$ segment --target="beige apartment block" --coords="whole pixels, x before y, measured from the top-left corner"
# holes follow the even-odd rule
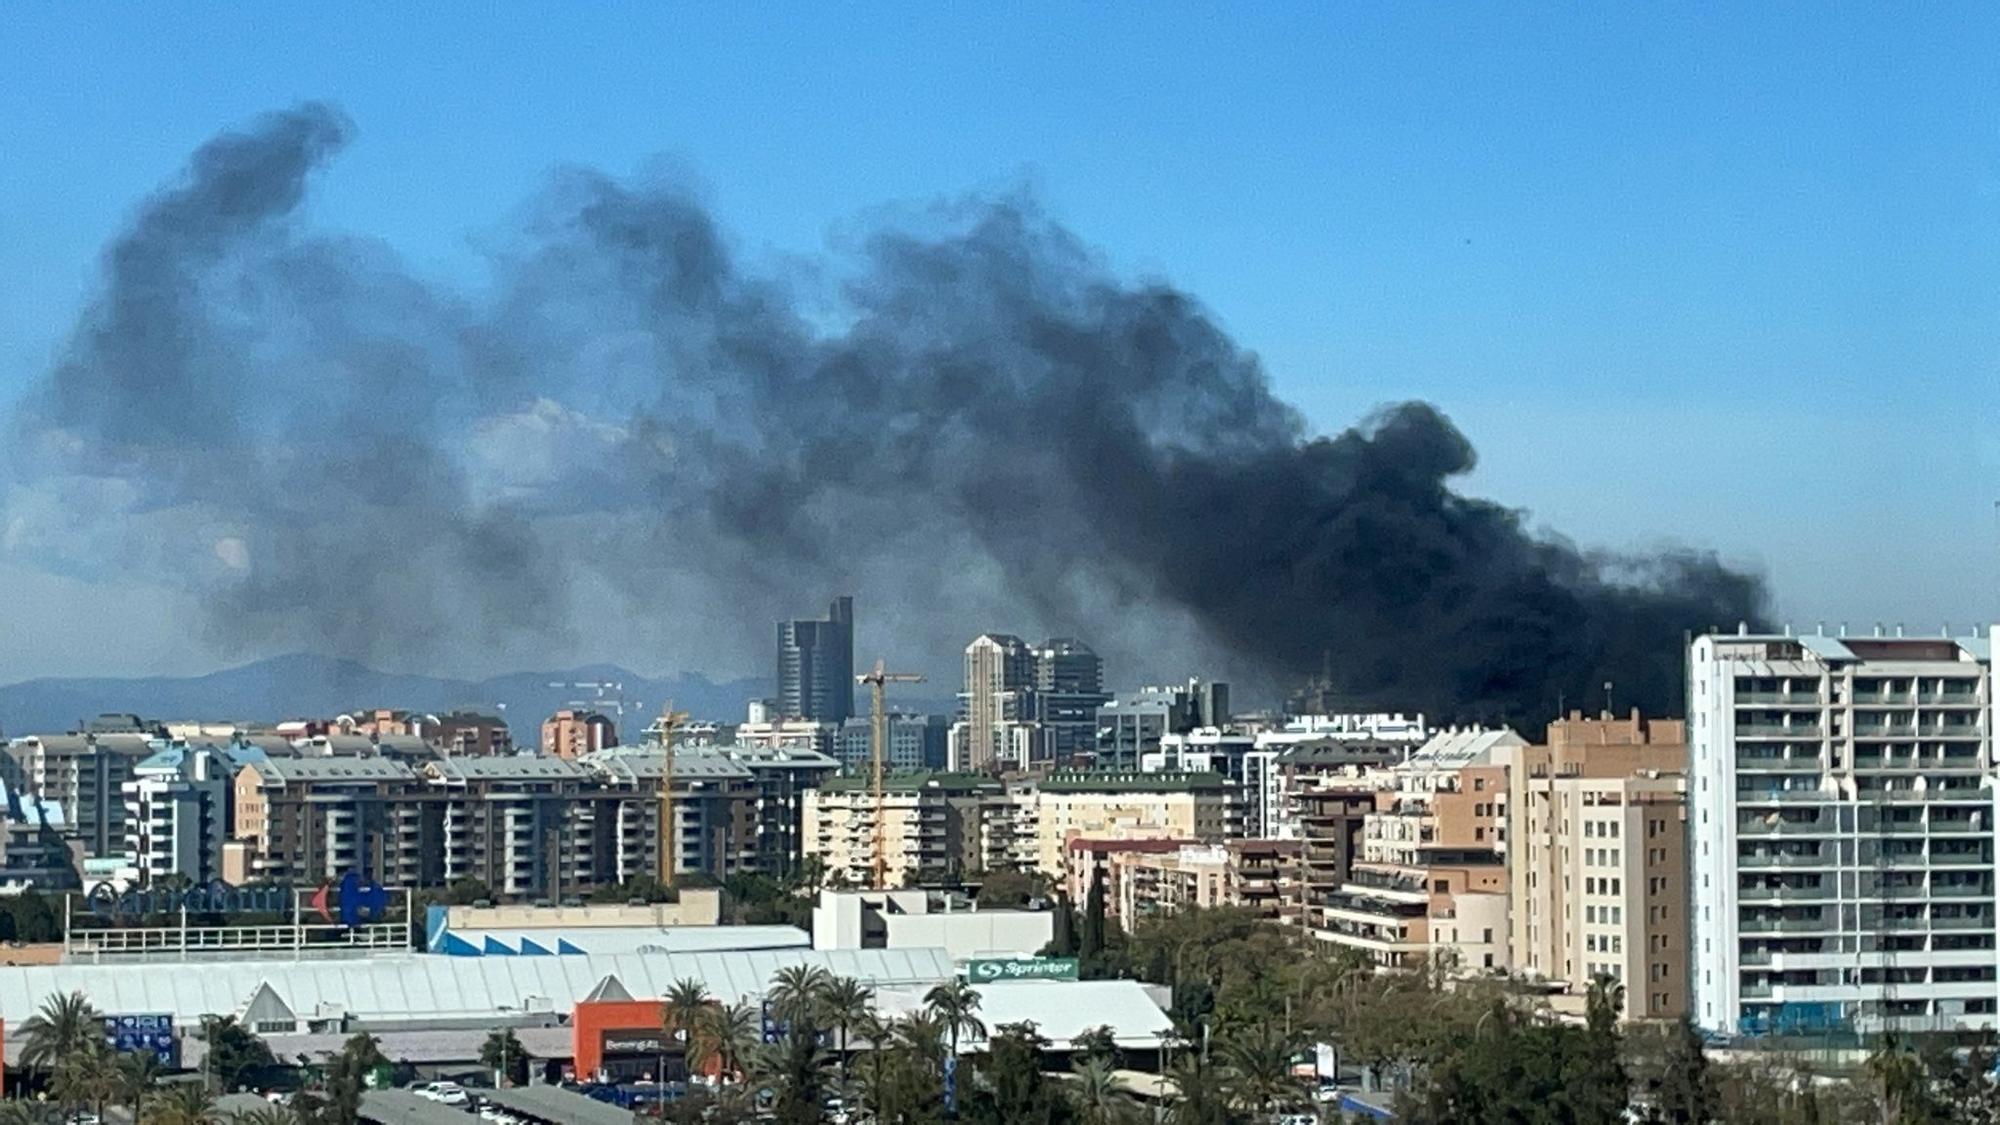
[[[1155,846],[1119,850],[1114,843],[1107,859],[1107,913],[1113,913],[1128,930],[1147,916],[1177,913],[1186,909],[1243,908],[1272,921],[1290,921],[1296,914],[1297,896],[1292,884],[1299,847],[1297,840],[1235,840],[1222,844],[1187,844],[1166,852]]]
[[[805,794],[802,840],[806,856],[819,858],[828,877],[848,887],[872,887],[879,843],[886,887],[896,888],[915,884],[923,874],[961,874],[980,869],[982,857],[982,810],[999,788],[994,779],[962,774],[897,774],[886,778],[879,813],[869,777],[835,777]]]
[[[1585,718],[1574,712],[1550,726],[1545,744],[1517,748],[1511,759],[1507,807],[1514,969],[1524,975],[1565,985],[1571,1005],[1578,1005],[1594,977],[1609,976],[1624,985],[1627,1019],[1678,1018],[1687,1010],[1686,724],[1678,720],[1648,720],[1638,716]]]
[[[1525,744],[1517,734],[1504,730],[1447,731],[1432,738],[1406,761],[1382,773],[1375,809],[1363,818],[1360,855],[1341,889],[1316,897],[1321,906],[1313,929],[1318,937],[1361,953],[1383,968],[1404,965],[1425,957],[1448,960],[1463,973],[1500,972],[1510,968],[1506,852],[1507,753]]]
[[[1035,868],[1054,882],[1068,879],[1068,844],[1070,840],[1169,839],[1214,843],[1229,839],[1237,801],[1222,775],[1211,773],[1157,773],[1081,772],[1052,774],[1038,783],[1035,801]]]

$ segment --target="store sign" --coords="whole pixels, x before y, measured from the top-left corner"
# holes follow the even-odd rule
[[[89,909],[103,919],[117,921],[152,915],[187,913],[288,913],[292,910],[293,892],[291,886],[279,885],[239,888],[218,880],[202,886],[175,890],[151,889],[119,892],[109,884],[99,884],[87,894]]]
[[[669,1043],[662,1030],[605,1031],[600,1040],[602,1054],[662,1054],[670,1050]]]
[[[173,1067],[175,1042],[173,1017],[169,1014],[106,1016],[103,1021],[106,1041],[117,1052],[135,1054],[153,1054],[163,1067]]]
[[[1020,980],[1075,981],[1080,979],[1079,961],[1075,958],[1034,958],[1030,959],[978,959],[967,961],[966,979],[973,984]]]

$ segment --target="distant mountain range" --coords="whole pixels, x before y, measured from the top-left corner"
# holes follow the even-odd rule
[[[749,678],[717,683],[698,673],[654,680],[615,665],[600,664],[555,671],[514,673],[476,681],[380,672],[354,661],[295,653],[193,678],[56,678],[31,680],[0,687],[0,730],[9,736],[74,730],[79,721],[103,713],[132,713],[163,721],[196,719],[264,724],[288,718],[325,717],[353,709],[382,707],[428,712],[467,708],[506,717],[518,744],[535,745],[541,720],[557,709],[580,701],[616,716],[614,700],[622,697],[627,713],[619,723],[621,736],[633,739],[666,699],[695,718],[741,722],[748,701],[773,694],[768,680]],[[623,692],[599,692],[588,684],[619,684]]]

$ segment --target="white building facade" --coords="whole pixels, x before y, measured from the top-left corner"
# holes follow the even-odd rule
[[[1692,1015],[1701,1028],[1725,1035],[1976,1028],[1996,1027],[1995,789],[1992,733],[1995,723],[1994,635],[1932,638],[1739,635],[1697,637],[1689,654]]]

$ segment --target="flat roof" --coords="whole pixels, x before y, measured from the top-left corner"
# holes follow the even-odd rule
[[[358,1116],[360,1120],[375,1122],[379,1125],[467,1125],[476,1120],[471,1114],[404,1090],[369,1090],[362,1093]]]
[[[1026,981],[986,983],[975,986],[980,1002],[977,1014],[990,1033],[1006,1024],[1031,1023],[1055,1050],[1069,1050],[1076,1036],[1101,1026],[1111,1028],[1115,1042],[1125,1048],[1149,1050],[1158,1048],[1173,1031],[1172,1021],[1139,981],[1121,979],[1092,981]],[[884,1016],[898,1016],[923,1008],[923,993],[906,989],[879,989],[876,1009]],[[969,1046],[976,1050],[985,1043],[980,1039]]]
[[[549,1125],[633,1125],[632,1112],[563,1088],[543,1084],[481,1091],[486,1100]]]

